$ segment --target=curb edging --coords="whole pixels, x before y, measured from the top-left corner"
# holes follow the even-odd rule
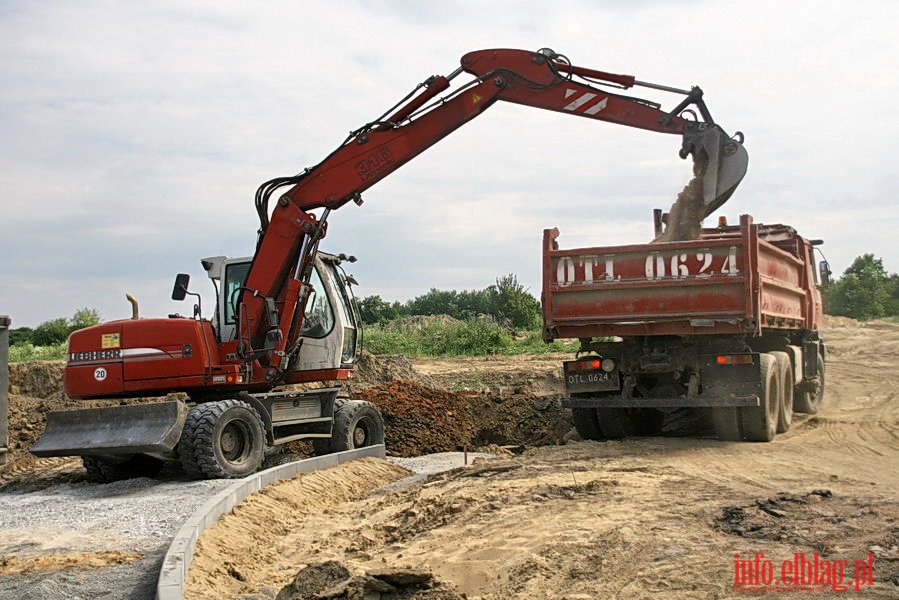
[[[183,596],[185,579],[200,535],[208,528],[215,524],[221,515],[226,513],[252,494],[278,481],[290,478],[299,473],[326,469],[358,458],[369,457],[386,458],[385,445],[380,444],[358,449],[306,459],[277,466],[259,472],[237,481],[217,494],[198,508],[183,524],[176,533],[164,557],[158,578],[156,600],[181,600]]]

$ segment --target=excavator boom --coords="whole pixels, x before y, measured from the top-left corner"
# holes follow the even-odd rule
[[[727,200],[745,174],[748,158],[741,135],[731,138],[712,120],[698,86],[688,91],[639,81],[634,78],[572,65],[568,59],[546,48],[537,52],[509,49],[471,51],[462,57],[460,67],[447,76],[432,76],[380,117],[351,133],[345,141],[322,161],[297,176],[274,179],[260,186],[256,200],[261,226],[256,255],[240,299],[246,319],[245,346],[255,350],[242,356],[263,357],[273,381],[299,347],[298,333],[304,299],[303,285],[313,254],[325,232],[324,223],[330,211],[352,201],[361,202],[361,193],[500,100],[682,137],[681,157],[694,156],[694,174],[702,180],[703,216],[707,216]],[[684,95],[674,110],[666,111],[656,102],[609,92],[598,85],[626,88],[637,85]],[[439,97],[463,71],[474,78],[445,97]],[[278,188],[288,187],[269,216],[269,198]],[[325,208],[320,220],[308,211]],[[274,316],[271,305],[283,307],[280,314]]]

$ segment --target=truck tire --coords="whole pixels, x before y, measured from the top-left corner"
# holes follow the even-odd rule
[[[630,414],[626,408],[598,408],[596,412],[600,430],[605,438],[610,439],[618,439],[630,436],[634,434],[634,424]]]
[[[743,436],[740,409],[733,407],[715,407],[711,409],[711,418],[716,435],[720,441],[743,441]]]
[[[161,460],[146,455],[131,455],[126,457],[116,458],[111,458],[96,456],[82,456],[82,460],[86,473],[86,480],[97,483],[108,483],[121,480],[143,477],[154,477],[160,472],[164,464]]]
[[[818,357],[818,377],[816,382],[812,391],[805,391],[798,394],[795,399],[795,412],[816,415],[820,410],[823,402],[825,379],[825,365],[823,352],[819,352]]]
[[[741,407],[740,412],[744,440],[758,442],[769,442],[773,440],[776,433],[779,410],[779,403],[781,395],[779,387],[779,378],[776,359],[769,354],[760,354],[760,361],[760,405],[756,407]]]
[[[179,456],[185,472],[192,477],[212,478],[241,478],[258,470],[264,458],[265,436],[261,420],[257,412],[246,402],[234,399],[199,404],[191,409],[185,423],[178,449]]]
[[[600,429],[595,408],[572,408],[572,418],[575,428],[582,439],[587,440],[601,440],[605,439]]]
[[[330,446],[331,452],[337,452],[356,449],[384,443],[384,423],[380,412],[375,405],[368,402],[356,400],[348,400],[335,408],[335,413]]]
[[[780,399],[776,432],[783,433],[789,430],[792,420],[792,416],[794,408],[794,380],[792,363],[789,356],[786,352],[777,351],[769,352],[776,359],[776,368],[778,373],[780,392]]]

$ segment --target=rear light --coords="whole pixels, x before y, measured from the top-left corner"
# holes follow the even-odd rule
[[[572,368],[575,370],[602,370],[606,372],[610,372],[614,371],[617,365],[614,359],[610,358],[601,358],[597,357],[576,361]]]
[[[720,355],[716,357],[716,363],[720,365],[728,365],[751,364],[753,363],[753,356],[748,354],[742,354],[738,355]]]

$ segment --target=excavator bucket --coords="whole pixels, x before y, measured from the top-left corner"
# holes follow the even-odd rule
[[[681,155],[684,159],[690,153],[694,158],[694,175],[702,177],[702,182],[704,209],[703,218],[709,216],[729,199],[745,175],[748,164],[748,154],[742,143],[742,133],[737,135],[737,139],[729,137],[719,126],[702,123],[696,123],[685,130]]]
[[[47,414],[45,432],[29,451],[38,457],[100,455],[123,455],[144,454],[160,456],[170,455],[177,444],[189,409],[181,400],[156,403],[115,406],[51,412]]]

